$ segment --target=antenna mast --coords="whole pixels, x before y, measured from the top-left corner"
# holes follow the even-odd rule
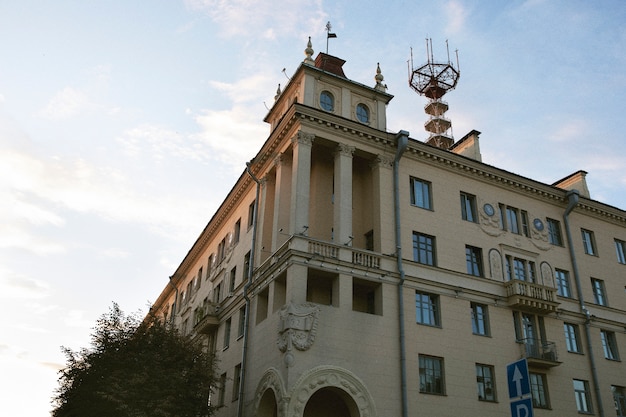
[[[448,58],[447,63],[435,63],[431,38],[426,38],[426,45],[427,63],[416,69],[413,68],[412,51],[411,49],[411,68],[409,76],[409,86],[420,95],[427,97],[429,101],[424,109],[429,118],[425,124],[425,130],[430,133],[426,143],[448,150],[454,143],[453,136],[447,132],[451,129],[451,121],[444,116],[449,104],[441,99],[449,91],[455,88],[460,76],[458,57],[458,49],[456,53],[456,68],[450,60],[448,41],[446,39],[446,46]]]

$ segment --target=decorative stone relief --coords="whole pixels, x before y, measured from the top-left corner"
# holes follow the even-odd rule
[[[341,390],[347,394],[354,402],[359,411],[359,417],[375,417],[376,413],[373,399],[366,387],[360,379],[350,372],[341,368],[330,366],[320,366],[305,372],[294,386],[288,411],[288,416],[298,417],[302,416],[307,403],[313,394],[320,389],[328,387],[333,387]]]
[[[497,204],[490,203],[488,202],[480,201],[479,207],[477,207],[480,228],[486,233],[491,236],[499,236],[504,232],[501,228],[499,215],[495,212],[494,207],[497,207]]]
[[[338,143],[336,148],[335,155],[341,155],[345,156],[352,157],[355,151],[355,147],[354,146],[350,146],[342,143]]]
[[[548,230],[545,226],[543,221],[538,218],[529,216],[529,217],[534,219],[529,227],[531,234],[531,241],[535,247],[541,250],[545,251],[549,250],[553,247],[549,242],[548,234]]]
[[[386,155],[382,155],[378,154],[374,160],[370,162],[370,166],[372,169],[375,168],[379,167],[383,168],[392,169],[393,167],[393,158],[390,156]]]
[[[307,133],[300,131],[298,131],[296,135],[291,139],[292,144],[294,145],[298,144],[299,145],[303,145],[312,146],[313,142],[315,138],[315,134],[311,133]]]
[[[551,266],[546,262],[542,262],[540,267],[541,271],[542,281],[543,285],[547,286],[551,288],[555,288],[555,285],[553,272]]]
[[[491,249],[489,252],[489,256],[490,268],[492,279],[500,281],[504,281],[503,271],[502,264],[502,257],[500,253],[497,249]]]
[[[288,398],[286,394],[284,382],[278,370],[274,368],[269,368],[258,383],[254,399],[254,416],[258,415],[261,400],[267,390],[271,390],[277,403],[278,413],[277,412],[278,417],[286,416],[287,412]]]
[[[293,364],[294,358],[292,351],[294,347],[298,350],[303,351],[308,350],[312,345],[315,339],[318,323],[319,307],[312,303],[307,303],[296,305],[291,302],[280,309],[280,315],[277,344],[280,351],[285,353],[284,360],[288,367]]]

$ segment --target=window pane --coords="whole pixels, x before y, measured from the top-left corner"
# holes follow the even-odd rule
[[[577,407],[579,412],[589,413],[592,411],[588,385],[587,381],[578,380],[574,379],[573,382],[574,389]]]
[[[595,243],[593,235],[593,232],[583,229],[581,229],[583,245],[585,253],[591,255],[596,255],[595,247]]]
[[[411,178],[411,204],[419,207],[427,209],[431,209],[431,194],[430,190],[431,186],[430,182],[425,181],[415,178]]]
[[[416,292],[416,321],[417,323],[435,326],[439,326],[438,307],[438,296],[425,293]]]
[[[519,228],[518,212],[517,209],[511,207],[507,207],[506,209],[507,217],[507,222],[509,229],[510,232],[518,234],[520,233]]]
[[[481,335],[488,335],[489,333],[487,306],[480,304],[475,303],[471,303],[472,326],[472,330],[474,334]]]
[[[494,375],[493,366],[476,364],[476,372],[478,395],[479,400],[486,401],[496,401]]]
[[[566,343],[567,349],[569,352],[580,353],[579,347],[578,338],[577,326],[573,324],[564,323],[564,327]]]
[[[429,265],[435,265],[434,246],[434,237],[414,232],[413,237],[413,252],[414,261],[424,264]]]
[[[547,219],[548,232],[549,242],[554,245],[563,246],[560,227],[560,223],[556,220],[551,219]]]
[[[618,262],[622,264],[626,264],[626,242],[616,239],[615,238],[616,253]]]
[[[467,273],[471,275],[482,277],[483,276],[482,257],[482,249],[470,246],[466,246],[466,259]]]
[[[606,294],[603,280],[591,278],[594,297],[596,304],[606,306],[607,304]]]
[[[461,201],[462,219],[467,221],[474,222],[478,221],[477,217],[476,208],[476,197],[472,195],[464,193],[460,194]]]
[[[558,295],[564,297],[571,297],[569,282],[569,275],[567,271],[556,269],[555,271],[555,275],[557,286]]]
[[[541,374],[531,373],[529,375],[530,379],[532,402],[533,400],[533,406],[539,408],[549,408],[547,392],[547,388],[545,382],[545,375]]]
[[[615,333],[609,331],[601,330],[601,339],[605,358],[612,360],[619,360],[619,357],[617,349],[617,345],[615,335]]]
[[[419,358],[420,392],[434,394],[444,394],[443,367],[443,360],[440,358],[431,357],[420,355]]]

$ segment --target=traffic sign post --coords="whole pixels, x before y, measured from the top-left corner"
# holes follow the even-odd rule
[[[527,360],[522,359],[507,365],[507,380],[508,384],[511,413],[511,417],[533,417],[533,407],[531,395],[531,391]]]

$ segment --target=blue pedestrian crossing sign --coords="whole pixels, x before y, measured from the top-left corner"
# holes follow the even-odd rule
[[[509,399],[520,398],[530,394],[530,382],[527,362],[525,358],[507,365],[507,377],[509,392]]]

